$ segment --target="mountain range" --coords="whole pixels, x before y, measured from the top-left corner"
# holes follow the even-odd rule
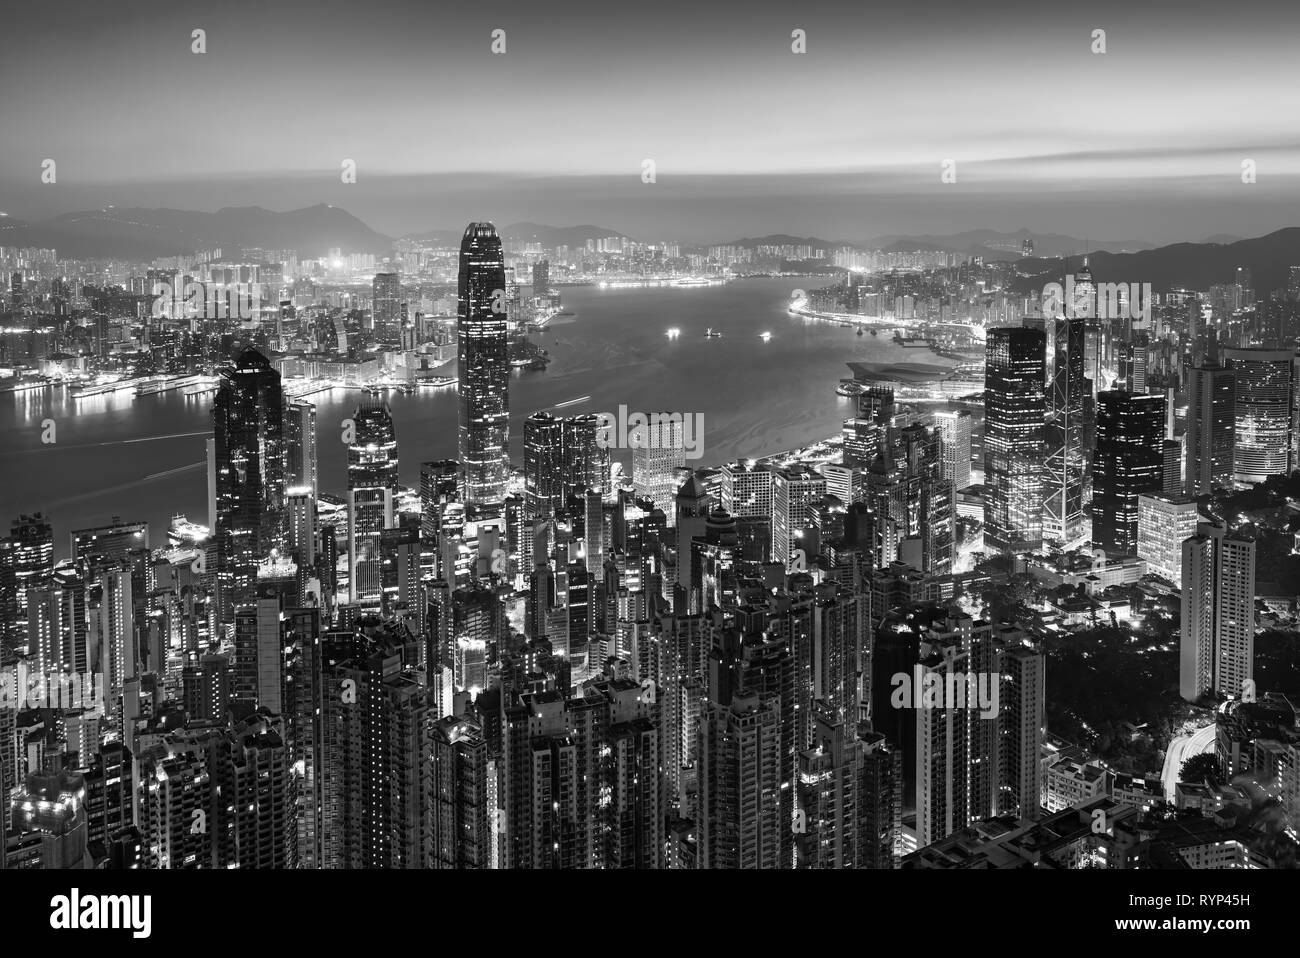
[[[1218,234],[1201,243],[1182,243],[1155,248],[1141,240],[1090,241],[1057,234],[1040,234],[1024,229],[1009,233],[982,229],[947,235],[887,235],[864,241],[834,240],[779,234],[744,238],[718,244],[754,248],[761,245],[805,245],[827,249],[849,247],[864,250],[934,250],[1018,262],[1019,286],[1029,290],[1079,267],[1085,254],[1098,282],[1149,282],[1157,292],[1177,287],[1203,289],[1212,284],[1231,282],[1238,266],[1250,268],[1256,290],[1262,295],[1286,285],[1289,267],[1300,264],[1300,228],[1287,228],[1252,240]],[[332,248],[384,256],[391,253],[394,239],[376,231],[342,208],[322,204],[281,213],[257,207],[235,207],[206,212],[169,209],[115,208],[63,214],[51,220],[33,223],[0,213],[0,246],[55,248],[63,258],[75,259],[109,258],[143,261],[213,248],[295,250],[304,258],[322,257]],[[590,224],[562,227],[519,221],[499,230],[505,241],[537,243],[546,248],[584,246],[587,241],[622,235],[618,230]],[[463,230],[439,229],[406,236],[410,240],[456,249]],[[1034,258],[1022,258],[1019,252],[1026,238],[1034,243]]]

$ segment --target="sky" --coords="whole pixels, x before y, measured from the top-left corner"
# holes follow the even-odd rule
[[[251,204],[279,210],[332,202],[392,236],[479,220],[601,224],[643,239],[714,241],[779,232],[833,239],[1020,227],[1102,240],[1196,241],[1221,232],[1248,237],[1297,223],[1300,210],[1300,59],[1294,55],[1300,4],[1269,2],[956,3],[680,2],[436,4],[425,2],[96,2],[49,0],[6,10],[0,60],[0,210],[30,220],[109,205],[210,209]],[[57,163],[56,183],[41,183],[41,164],[49,157]],[[356,161],[356,183],[341,182],[343,161]],[[194,29],[206,31],[206,53],[192,53]],[[806,32],[806,53],[791,52],[795,29]],[[1255,162],[1256,183],[1242,183],[1244,160]],[[490,49],[496,29],[505,30],[505,53]],[[944,160],[954,160],[955,182],[942,182]],[[654,183],[642,182],[645,160],[655,162]],[[1105,31],[1105,53],[1093,53],[1098,29]]]

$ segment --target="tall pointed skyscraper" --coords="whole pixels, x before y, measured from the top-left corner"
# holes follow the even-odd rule
[[[1047,417],[1045,430],[1046,456],[1043,503],[1043,534],[1046,539],[1063,544],[1072,542],[1081,536],[1084,522],[1083,497],[1085,463],[1083,449],[1084,396],[1088,384],[1085,375],[1085,319],[1075,313],[1074,303],[1058,304],[1046,325],[1050,338],[1047,356],[1049,392],[1047,398]]]
[[[281,546],[284,532],[285,450],[284,405],[280,375],[262,353],[250,347],[239,356],[233,368],[224,371],[213,405],[214,440],[210,448],[213,457],[218,581],[220,588],[220,614],[222,623],[232,623],[235,605],[252,600],[257,567],[273,547]]]
[[[395,500],[399,483],[399,465],[395,430],[390,408],[384,401],[364,401],[357,406],[353,416],[355,434],[349,446],[347,507],[350,584],[350,600],[367,608],[378,608],[382,596],[380,541],[383,530],[394,525]]]
[[[506,499],[509,471],[508,457],[509,375],[505,274],[501,242],[492,223],[470,223],[464,234],[460,250],[458,289],[459,455],[463,472],[463,497],[466,505],[488,516]]]

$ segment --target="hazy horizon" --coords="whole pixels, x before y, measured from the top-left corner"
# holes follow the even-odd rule
[[[778,232],[850,240],[890,234],[947,234],[982,228],[1164,244],[1223,234],[1258,236],[1300,222],[1300,137],[1284,128],[1300,75],[1289,46],[1300,8],[1251,0],[1226,8],[1207,2],[1131,5],[1106,0],[1075,9],[1012,2],[995,11],[944,0],[921,9],[847,10],[816,2],[794,10],[759,2],[738,18],[724,8],[658,2],[639,18],[591,3],[552,9],[514,2],[446,17],[414,1],[382,5],[366,18],[338,2],[259,5],[240,0],[216,9],[148,0],[125,9],[78,1],[59,5],[64,17],[26,6],[7,15],[9,47],[0,68],[9,95],[0,154],[0,210],[33,222],[110,205],[203,210],[254,205],[281,211],[329,202],[391,237],[475,221],[600,224],[639,237],[707,242]],[[57,160],[57,183],[40,182],[45,158]],[[506,53],[491,53],[491,32],[505,29]],[[206,30],[206,53],[191,52],[194,28]],[[342,161],[356,161],[356,183],[341,183]],[[790,52],[794,29],[806,31],[806,53]],[[1256,161],[1257,182],[1241,182],[1244,159]],[[1106,53],[1092,53],[1094,29],[1106,30]],[[944,160],[956,161],[956,182],[940,182]],[[655,183],[641,182],[645,159],[655,160]]]

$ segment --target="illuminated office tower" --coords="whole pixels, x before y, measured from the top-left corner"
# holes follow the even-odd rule
[[[564,419],[564,463],[566,471],[566,485],[572,494],[585,495],[586,491],[593,488],[600,490],[602,496],[608,496],[611,492],[610,450],[600,433],[600,418],[593,414]]]
[[[490,589],[472,586],[456,589],[451,595],[451,638],[453,645],[453,665],[456,690],[467,690],[476,695],[489,687],[488,676],[489,656],[494,645],[504,637],[504,615],[501,604]]]
[[[354,435],[348,451],[348,490],[347,495],[350,592],[351,601],[373,609],[380,605],[382,588],[380,541],[382,530],[393,525],[394,500],[398,487],[399,468],[396,437],[390,409],[386,402],[366,401],[357,406],[353,416]]]
[[[1147,572],[1160,576],[1175,585],[1182,583],[1182,546],[1184,541],[1195,535],[1198,523],[1197,505],[1195,500],[1186,498],[1180,494],[1155,493],[1138,496],[1138,524],[1137,555],[1147,563]]]
[[[674,498],[677,486],[676,470],[686,465],[683,431],[680,419],[665,419],[655,432],[654,442],[637,444],[632,451],[633,481],[637,497],[651,500],[656,508],[662,510],[672,525],[675,520],[674,509]]]
[[[1050,320],[1051,340],[1048,345],[1048,392],[1044,435],[1046,447],[1043,500],[1043,538],[1059,544],[1071,543],[1083,534],[1083,489],[1085,466],[1083,443],[1085,396],[1088,386],[1085,376],[1085,319],[1059,309],[1056,316]]]
[[[934,424],[938,430],[942,445],[943,459],[943,477],[951,482],[954,491],[961,491],[971,485],[971,452],[972,418],[967,410],[941,410],[933,414]]]
[[[11,538],[14,544],[12,559],[13,579],[16,598],[16,613],[20,621],[27,615],[28,590],[44,588],[49,585],[54,570],[53,539],[52,527],[47,518],[40,513],[29,515],[21,515],[11,526]]]
[[[39,859],[31,864],[44,870],[79,870],[93,868],[93,863],[88,851],[88,834],[84,778],[80,774],[52,769],[46,772],[33,772],[27,776],[24,787],[19,790],[12,801],[9,825],[18,835],[40,835]]]
[[[400,338],[403,320],[402,309],[402,288],[399,274],[390,272],[375,273],[372,286],[372,313],[376,335],[383,340],[394,341]]]
[[[1231,488],[1233,478],[1235,437],[1235,378],[1232,370],[1215,366],[1196,366],[1186,369],[1187,383],[1186,471],[1185,476],[1187,494],[1194,497],[1211,494],[1216,488]]]
[[[1093,471],[1092,538],[1102,549],[1121,555],[1136,554],[1138,530],[1138,496],[1159,492],[1163,486],[1163,442],[1165,411],[1163,396],[1104,390],[1097,395],[1097,421]]]
[[[299,398],[287,401],[285,415],[286,453],[286,487],[308,488],[314,499],[318,494],[318,479],[316,425],[316,406]]]
[[[779,701],[751,693],[736,695],[726,706],[706,700],[700,720],[697,750],[699,852],[701,868],[724,869],[775,869],[790,866],[782,860],[782,849],[793,823],[781,819],[781,737]]]
[[[1045,332],[1025,327],[1001,327],[988,331],[986,360],[985,421],[985,545],[991,551],[1015,554],[1041,549],[1043,501],[1043,440],[1045,405]]]
[[[940,433],[918,422],[891,432],[883,439],[882,452],[865,473],[868,502],[874,514],[874,542],[870,548],[877,566],[884,567],[900,560],[918,571],[939,575],[950,573],[954,557],[954,525],[952,481],[943,478],[943,451]]]
[[[1208,690],[1229,697],[1242,698],[1247,680],[1253,680],[1253,654],[1255,623],[1255,541],[1242,535],[1225,533],[1223,526],[1200,522],[1196,535],[1182,543],[1182,605],[1180,655],[1180,695],[1191,702]]]
[[[1294,350],[1250,349],[1226,349],[1224,353],[1226,367],[1234,377],[1234,418],[1233,477],[1237,482],[1257,484],[1274,475],[1288,475],[1295,466],[1293,438],[1296,357]]]
[[[285,483],[285,429],[281,377],[263,354],[250,347],[241,354],[233,368],[225,370],[213,404],[214,439],[210,447],[210,472],[214,477],[215,540],[220,601],[220,620],[224,625],[233,622],[235,607],[251,599],[258,563],[282,542]]]
[[[542,260],[533,265],[532,270],[532,281],[533,295],[538,296],[545,295],[549,290],[549,260]]]
[[[487,743],[481,726],[469,718],[447,715],[434,723],[432,744],[433,792],[432,822],[433,838],[433,859],[430,867],[453,869],[484,869],[490,867],[491,839],[497,828],[496,809],[490,803],[489,775],[495,775],[490,763]]]
[[[422,631],[424,621],[421,602],[422,552],[419,527],[415,522],[415,517],[404,516],[399,525],[382,531],[380,540],[382,603],[384,616],[396,616],[410,623],[417,633]]]
[[[525,507],[529,518],[549,517],[565,505],[564,419],[542,410],[529,416],[524,422],[524,451]]]
[[[125,522],[115,515],[108,526],[75,530],[70,533],[72,559],[93,559],[113,561],[127,558],[129,553],[149,546],[149,527],[146,521]]]
[[[289,487],[286,496],[287,533],[286,543],[290,553],[297,556],[300,564],[309,567],[314,567],[316,554],[316,497],[309,487]]]
[[[1147,371],[1150,341],[1147,331],[1130,331],[1128,338],[1121,346],[1122,360],[1121,379],[1125,390],[1135,393],[1147,393]]]
[[[509,474],[508,451],[509,406],[508,393],[510,375],[505,297],[506,282],[501,242],[492,223],[469,223],[460,247],[458,287],[459,457],[464,472],[463,495],[467,507],[492,513],[506,499]]]
[[[752,466],[741,463],[730,463],[723,466],[721,476],[721,507],[736,519],[757,518],[766,520],[770,531],[771,553],[763,558],[785,564],[790,560],[790,534],[788,510],[788,494],[775,468],[767,466]]]
[[[422,463],[420,477],[421,523],[421,535],[431,542],[435,541],[439,531],[442,513],[447,505],[458,501],[459,464],[454,460],[437,460]]]
[[[546,518],[565,507],[570,496],[585,497],[589,489],[596,488],[603,497],[611,492],[610,451],[599,435],[599,418],[593,414],[565,419],[543,411],[532,414],[524,423],[525,486],[525,510],[528,518]]]
[[[578,699],[554,691],[519,694],[505,705],[502,729],[505,764],[501,806],[504,810],[503,867],[525,869],[586,868],[654,868],[661,867],[666,811],[661,805],[659,703],[650,701],[639,683],[626,678],[589,682]]]

